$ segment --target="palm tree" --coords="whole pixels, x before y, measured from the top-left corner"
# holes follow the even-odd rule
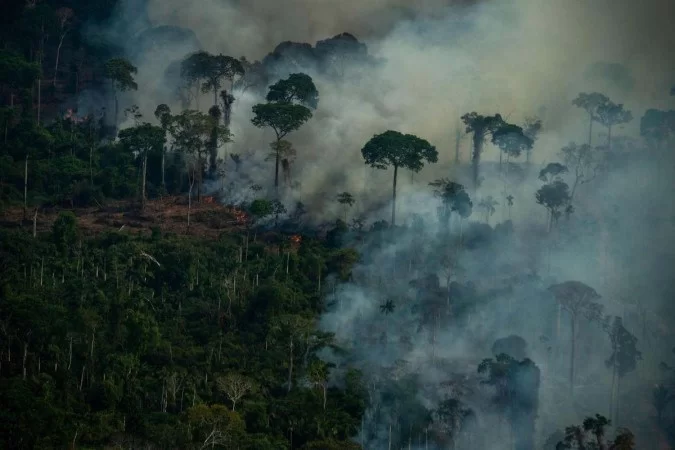
[[[485,210],[486,216],[486,221],[489,225],[489,220],[492,215],[496,212],[495,206],[499,204],[496,200],[495,201],[491,195],[480,201],[478,206]]]

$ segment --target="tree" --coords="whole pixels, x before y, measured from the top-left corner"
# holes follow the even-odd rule
[[[294,103],[303,105],[313,109],[317,109],[319,98],[319,94],[310,76],[303,73],[295,73],[290,75],[287,79],[281,80],[269,87],[269,91],[266,97],[267,101],[273,103],[291,104]]]
[[[595,114],[596,114],[596,120],[601,124],[606,127],[608,131],[607,144],[607,150],[611,151],[612,128],[615,126],[624,124],[630,122],[633,118],[632,113],[624,108],[622,104],[615,104],[611,101],[607,101],[597,107]]]
[[[203,51],[199,51],[189,55],[181,62],[180,69],[180,76],[184,81],[189,91],[191,87],[195,87],[195,93],[194,97],[196,102],[196,108],[199,109],[199,92],[204,84],[207,84],[206,80],[209,76],[212,65],[212,56],[207,52]]]
[[[278,189],[279,181],[279,171],[281,143],[282,139],[290,133],[297,130],[312,117],[312,113],[307,107],[300,105],[284,103],[268,103],[266,104],[258,104],[253,107],[254,118],[252,120],[253,125],[259,128],[269,127],[274,131],[276,138],[276,142],[274,149],[276,154],[275,159],[275,188]]]
[[[396,207],[396,189],[398,169],[401,168],[410,170],[418,173],[423,167],[425,161],[429,163],[436,163],[438,159],[438,151],[429,142],[414,135],[389,130],[370,139],[361,151],[366,164],[377,169],[386,169],[389,165],[394,167],[392,208],[391,215],[392,219],[391,224],[395,227]]]
[[[119,138],[121,143],[131,152],[138,155],[142,163],[141,206],[144,210],[147,198],[146,191],[147,167],[148,154],[151,152],[162,154],[164,145],[166,141],[165,130],[161,127],[155,126],[148,123],[146,123],[120,131]]]
[[[206,93],[212,90],[214,97],[214,105],[218,106],[218,92],[221,88],[223,79],[229,80],[231,85],[233,85],[235,77],[243,75],[244,70],[240,61],[235,58],[221,54],[217,55],[211,55],[207,54],[198,56],[200,62],[204,62],[204,66],[198,65],[196,66],[205,70],[200,74],[204,81],[201,86],[202,93]]]
[[[319,387],[322,391],[323,403],[323,410],[326,411],[328,379],[329,380],[330,365],[318,359],[314,359],[310,364],[308,370],[308,376],[309,380],[315,387]]]
[[[483,149],[484,141],[487,136],[493,133],[505,124],[500,114],[492,116],[484,116],[474,112],[462,115],[461,119],[466,126],[466,133],[473,133],[473,151],[472,155],[473,175],[474,187],[478,187],[479,183],[479,170],[480,160]]]
[[[548,289],[554,296],[560,308],[566,311],[570,314],[571,331],[570,344],[570,370],[569,374],[570,392],[573,396],[574,390],[574,384],[576,349],[576,338],[579,319],[583,317],[590,322],[600,322],[603,307],[596,301],[602,297],[591,287],[579,281],[567,281],[562,283],[551,285]]]
[[[597,112],[599,107],[609,102],[609,98],[602,94],[596,92],[592,93],[580,93],[572,103],[574,105],[585,110],[589,115],[589,128],[588,143],[589,147],[592,146],[592,134],[593,122],[597,120]]]
[[[605,330],[608,334],[610,339],[612,349],[612,353],[606,361],[606,366],[612,370],[612,382],[610,396],[610,417],[617,421],[619,406],[620,380],[628,373],[632,371],[637,367],[637,363],[641,358],[641,352],[637,350],[637,338],[624,327],[620,317],[615,317],[611,323],[608,316],[605,320]]]
[[[556,162],[557,163],[550,163],[541,170],[539,174],[539,180],[546,182],[550,182],[556,180],[560,180],[561,175],[568,172],[568,168],[564,165]]]
[[[523,127],[523,132],[525,136],[529,138],[532,142],[534,144],[538,138],[538,136],[542,128],[542,122],[539,118],[535,117],[526,117],[524,126]],[[528,164],[530,163],[532,146],[526,149],[526,161]]]
[[[117,93],[132,90],[137,90],[138,86],[133,77],[137,72],[137,68],[124,58],[112,58],[105,63],[105,77],[110,80],[115,104],[115,108],[114,125],[116,130],[118,122],[119,101]]]
[[[337,200],[339,204],[343,205],[344,211],[344,218],[345,224],[347,221],[347,212],[348,208],[351,208],[355,202],[355,200],[351,194],[347,192],[343,192],[339,194],[338,193]]]
[[[168,133],[172,122],[172,118],[171,111],[168,105],[164,104],[159,104],[154,113],[155,117],[159,120],[161,128],[165,131],[165,137]],[[165,173],[166,146],[163,146],[161,154],[161,187],[163,192],[166,192]]]
[[[58,24],[59,32],[59,42],[56,55],[54,72],[53,85],[56,86],[56,80],[57,76],[60,57],[60,53],[64,39],[70,29],[72,24],[72,20],[74,16],[74,11],[70,8],[62,7],[56,10],[56,15]]]
[[[434,428],[444,435],[445,439],[450,442],[450,448],[456,448],[458,438],[466,422],[475,415],[474,411],[458,399],[452,398],[445,398],[439,405],[432,415],[434,422]]]
[[[651,143],[654,147],[664,147],[675,135],[675,110],[663,111],[649,108],[641,119],[640,128],[640,134]]]
[[[550,231],[561,215],[563,207],[564,208],[570,209],[570,201],[569,186],[563,181],[558,179],[542,186],[535,194],[536,202],[546,208],[548,212],[548,224],[547,229]]]
[[[606,427],[611,426],[611,421],[601,415],[597,414],[593,417],[587,417],[581,426],[575,425],[566,427],[563,440],[558,442],[556,446],[556,450],[564,450],[568,449],[583,450],[632,450],[635,448],[634,437],[630,430],[620,428],[613,442],[607,442],[605,439]],[[587,442],[592,439],[596,442]]]
[[[485,220],[489,224],[490,217],[496,212],[495,206],[499,204],[496,200],[494,200],[492,196],[489,196],[480,200],[478,206],[484,210],[486,215]]]
[[[290,142],[286,140],[281,140],[270,143],[271,153],[264,159],[267,161],[279,159],[281,163],[282,174],[284,178],[284,182],[287,186],[291,186],[291,165],[295,160],[297,153]]]
[[[251,380],[244,376],[236,373],[230,373],[228,374],[217,378],[216,381],[218,388],[221,392],[225,393],[232,403],[232,411],[235,411],[237,402],[247,394],[253,387]]]
[[[256,221],[262,220],[274,213],[274,208],[273,203],[269,201],[264,199],[255,199],[251,204],[248,209],[250,214],[254,217]]]
[[[510,194],[506,197],[508,208],[509,216],[509,220],[511,220],[511,210],[514,203],[514,196]]]
[[[567,168],[571,168],[573,172],[574,180],[570,196],[570,201],[573,200],[577,187],[593,180],[596,176],[602,165],[597,153],[597,149],[592,148],[586,144],[577,145],[576,143],[572,142],[561,149],[561,155],[565,163]]]
[[[498,128],[493,132],[492,141],[500,150],[500,172],[501,170],[502,154],[506,152],[507,158],[507,164],[511,157],[518,158],[523,151],[528,152],[531,150],[534,142],[532,138],[525,134],[523,128],[512,124],[504,124]]]
[[[471,210],[473,205],[467,192],[462,184],[456,183],[446,178],[441,178],[428,184],[434,188],[434,195],[441,200],[442,204],[439,210],[439,218],[448,232],[449,230],[449,225],[452,213],[455,212],[462,218],[467,217],[471,214]]]
[[[172,118],[169,130],[174,140],[175,147],[181,150],[186,154],[195,156],[197,161],[196,170],[198,193],[198,200],[201,201],[201,197],[203,177],[206,167],[207,155],[212,151],[213,147],[230,141],[230,133],[226,128],[218,124],[217,119],[209,115],[193,110],[186,110],[177,115]]]

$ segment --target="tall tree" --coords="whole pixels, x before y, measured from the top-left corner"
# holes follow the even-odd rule
[[[553,294],[561,309],[567,311],[570,315],[571,332],[570,343],[570,368],[569,374],[570,392],[573,396],[574,387],[577,327],[581,318],[585,318],[588,322],[600,322],[602,318],[601,315],[603,307],[597,301],[601,297],[593,288],[579,281],[568,281],[550,286],[548,290]]]
[[[348,192],[343,192],[338,194],[337,198],[338,204],[339,202],[342,206],[343,204],[344,212],[344,218],[345,224],[347,221],[347,212],[348,208],[351,208],[355,202],[355,200],[352,195]]]
[[[287,104],[294,103],[303,105],[313,109],[318,108],[319,94],[312,79],[309,75],[302,73],[293,73],[286,79],[281,80],[269,87],[269,91],[266,97],[267,102],[282,103]]]
[[[56,10],[57,26],[58,24],[59,42],[56,53],[54,73],[53,85],[56,86],[61,48],[65,37],[70,30],[74,16],[74,11],[70,8],[66,7],[62,7]]]
[[[641,353],[637,348],[637,338],[624,327],[621,317],[615,317],[611,323],[608,316],[605,321],[605,329],[609,336],[612,350],[611,356],[607,359],[606,364],[612,371],[612,382],[610,396],[610,416],[616,423],[619,409],[619,404],[618,400],[620,392],[620,380],[627,374],[633,371],[637,367],[637,363],[641,358]]]
[[[570,201],[573,200],[578,186],[585,184],[593,180],[597,175],[602,165],[597,148],[592,148],[587,144],[578,145],[572,142],[561,149],[561,155],[568,169],[571,169],[574,180],[570,194]]]
[[[142,183],[141,184],[141,206],[144,210],[147,199],[146,188],[148,155],[151,151],[161,155],[166,139],[165,130],[161,127],[155,126],[148,123],[144,123],[127,129],[121,130],[119,136],[120,142],[131,152],[137,155],[141,162]]]
[[[429,163],[436,163],[438,159],[438,151],[429,142],[414,135],[401,133],[396,131],[389,130],[370,139],[361,151],[366,164],[377,169],[386,169],[390,166],[394,167],[391,225],[395,226],[396,210],[396,189],[398,169],[401,168],[410,170],[418,173],[423,167],[425,161]]]
[[[154,113],[155,117],[159,120],[161,128],[164,130],[166,137],[168,135],[172,120],[171,110],[168,105],[164,104],[159,104]],[[167,149],[165,145],[162,149],[161,158],[161,187],[163,192],[167,191],[166,190],[165,174],[166,172],[165,168],[165,164]]]
[[[486,223],[489,224],[490,218],[496,211],[495,207],[499,204],[492,196],[488,196],[485,198],[481,199],[479,203],[478,202],[478,207],[482,208],[485,212],[486,216],[485,217]]]
[[[180,76],[185,83],[188,90],[194,87],[195,91],[194,97],[195,99],[196,108],[199,109],[199,93],[202,87],[206,83],[212,64],[212,57],[208,52],[202,51],[198,51],[187,56],[180,64]]]
[[[592,147],[592,136],[593,122],[597,120],[597,111],[599,107],[609,102],[609,98],[602,94],[595,92],[591,93],[581,93],[573,100],[572,104],[585,110],[589,116],[589,124],[588,145]]]
[[[540,118],[534,117],[526,117],[525,122],[523,126],[523,131],[524,135],[528,137],[532,142],[534,144],[538,138],[542,128],[542,122]],[[532,146],[526,149],[526,163],[530,164],[532,150]]]
[[[612,131],[613,127],[628,123],[633,119],[632,113],[624,108],[622,104],[616,104],[610,101],[607,101],[596,108],[596,120],[601,124],[606,127],[608,131],[607,142],[607,150],[611,152]]]
[[[492,116],[484,116],[472,111],[462,116],[461,119],[466,126],[466,133],[473,133],[473,150],[472,154],[473,176],[474,187],[478,188],[479,182],[479,171],[480,159],[482,154],[485,138],[501,127],[505,123],[500,114]]]
[[[279,172],[281,143],[282,139],[292,132],[298,129],[312,117],[311,111],[306,107],[301,105],[282,103],[267,103],[254,105],[253,110],[254,117],[251,122],[257,127],[262,128],[269,127],[274,131],[276,138],[275,150],[276,154],[275,159],[275,188],[278,189],[279,181]]]
[[[441,206],[439,209],[439,217],[446,231],[449,231],[451,215],[454,211],[462,217],[469,216],[473,205],[467,192],[462,184],[456,183],[446,178],[441,178],[428,184],[434,188],[434,195],[441,200]],[[466,214],[468,209],[469,214]]]
[[[214,106],[218,106],[218,93],[222,85],[223,80],[230,80],[230,91],[236,77],[240,77],[244,74],[244,70],[240,61],[235,58],[221,54],[217,55],[211,55],[207,54],[199,57],[204,59],[205,64],[204,71],[201,75],[204,80],[201,86],[202,92],[205,93],[212,91],[214,98]]]
[[[138,86],[134,79],[134,76],[137,72],[137,68],[124,58],[114,58],[107,61],[105,65],[105,77],[110,80],[114,98],[115,108],[114,122],[115,134],[117,133],[119,107],[118,92],[123,92],[131,90],[137,90]]]
[[[187,154],[192,155],[196,158],[196,177],[198,192],[198,201],[201,201],[203,175],[206,169],[207,157],[214,144],[214,128],[218,128],[215,134],[217,140],[216,145],[229,142],[230,138],[229,131],[224,127],[218,124],[216,119],[207,114],[192,110],[186,110],[172,118],[169,130],[173,138],[175,147]]]
[[[524,129],[516,125],[510,124],[504,124],[494,131],[492,139],[493,143],[500,149],[500,170],[501,172],[502,156],[505,152],[507,156],[507,164],[511,158],[518,158],[523,151],[528,152],[531,150],[534,142],[532,138],[525,134]]]

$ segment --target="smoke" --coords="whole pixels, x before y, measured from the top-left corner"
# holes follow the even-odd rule
[[[536,435],[541,444],[553,431],[607,409],[610,374],[604,363],[610,351],[607,337],[598,326],[586,324],[579,330],[578,395],[573,401],[565,395],[570,331],[566,316],[559,325],[556,305],[544,289],[552,283],[577,279],[599,290],[606,314],[623,316],[645,356],[638,372],[625,380],[626,399],[637,399],[633,414],[624,414],[619,425],[642,427],[651,413],[643,398],[650,397],[650,384],[658,380],[657,364],[667,350],[673,311],[668,301],[675,292],[672,280],[673,234],[672,183],[668,183],[672,153],[658,162],[639,144],[627,143],[622,162],[579,189],[576,211],[551,234],[545,233],[546,211],[533,200],[541,182],[535,178],[541,164],[560,160],[559,149],[571,141],[585,143],[588,131],[587,115],[571,104],[579,92],[601,91],[633,112],[634,120],[615,132],[617,152],[623,137],[639,137],[639,119],[647,108],[672,109],[673,98],[667,95],[675,80],[675,27],[675,3],[665,0],[639,2],[599,0],[593,2],[541,0],[443,1],[372,0],[368,1],[263,0],[126,1],[107,29],[92,30],[119,44],[138,67],[139,92],[127,93],[126,103],[137,103],[148,119],[158,103],[178,105],[164,76],[169,65],[197,49],[260,60],[282,41],[311,42],[349,31],[367,44],[373,64],[345,61],[338,74],[306,66],[320,93],[319,106],[310,122],[288,137],[298,152],[290,174],[300,185],[285,200],[303,202],[316,222],[333,221],[343,213],[335,198],[342,191],[352,192],[358,203],[347,213],[373,222],[388,217],[392,172],[365,168],[359,151],[371,136],[389,129],[415,134],[438,146],[439,163],[417,174],[399,173],[399,218],[410,227],[352,242],[363,256],[350,283],[334,283],[329,296],[334,303],[320,324],[351,352],[347,362],[334,355],[338,373],[353,366],[365,372],[373,405],[365,420],[368,448],[386,448],[387,428],[403,407],[384,400],[391,397],[386,379],[411,379],[411,397],[431,410],[447,395],[454,395],[444,382],[455,373],[475,391],[462,397],[475,411],[489,411],[490,400],[478,381],[476,365],[490,354],[494,340],[515,334],[526,339],[528,355],[542,371]],[[501,113],[509,122],[522,124],[526,116],[538,115],[545,125],[533,151],[533,167],[521,170],[523,182],[503,177],[497,168],[498,150],[486,143],[481,190],[471,193],[475,208],[470,223],[453,222],[450,239],[438,239],[437,205],[426,183],[445,176],[469,185],[466,171],[453,162],[460,115],[472,111],[487,114]],[[273,164],[265,161],[272,135],[251,125],[251,107],[262,99],[251,91],[237,96],[232,117],[234,140],[222,152],[242,154],[241,169],[229,168],[225,176],[230,201],[251,199],[250,185],[272,186]],[[499,202],[487,228],[478,200],[491,195]],[[486,412],[469,436],[498,425],[498,416]],[[408,283],[432,273],[440,278],[439,285],[419,290]],[[471,448],[507,448],[496,431]],[[441,257],[455,254],[458,269],[447,280]],[[299,68],[283,59],[274,69],[278,78]],[[470,137],[459,140],[461,162],[469,161]],[[605,141],[605,131],[596,124],[594,141]],[[390,299],[396,308],[387,315],[380,309]],[[199,99],[202,111],[210,106],[210,94]],[[505,204],[508,193],[516,198],[512,209]],[[438,303],[437,313],[423,310]],[[514,230],[503,224],[511,218]]]

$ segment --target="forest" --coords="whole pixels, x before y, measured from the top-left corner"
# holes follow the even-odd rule
[[[535,0],[430,0],[417,6],[401,0],[315,5],[311,0],[178,2],[174,0],[7,0],[0,16],[0,448],[12,449],[463,450],[619,450],[675,448],[675,184],[675,59],[671,55],[675,6],[665,0],[648,0],[642,6],[601,1],[596,5],[541,4]]]

